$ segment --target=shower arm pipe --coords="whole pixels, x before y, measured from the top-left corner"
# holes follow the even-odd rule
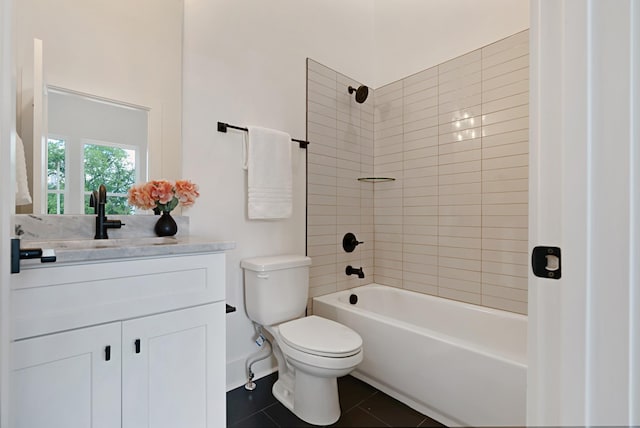
[[[241,127],[221,122],[217,122],[217,128],[218,132],[226,133],[228,128],[230,128],[243,131],[248,132],[248,128],[246,127]],[[297,139],[292,138],[291,140],[298,143],[300,148],[306,149],[309,143],[308,141]]]

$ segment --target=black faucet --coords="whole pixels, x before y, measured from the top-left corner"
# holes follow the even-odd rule
[[[357,274],[358,278],[363,279],[361,278],[365,278],[365,275],[363,271],[362,267],[358,268],[354,268],[350,265],[348,265],[345,270],[346,275],[348,275]]]
[[[105,213],[105,209],[107,194],[106,188],[104,184],[101,184],[98,191],[93,191],[90,197],[90,206],[93,207],[96,215],[96,229],[94,239],[108,239],[107,229],[111,228],[120,228],[125,225],[119,220],[108,220]]]

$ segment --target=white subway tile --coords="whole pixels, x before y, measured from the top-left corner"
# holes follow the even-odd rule
[[[323,116],[332,118],[335,120],[337,116],[337,112],[335,108],[331,107],[309,100],[307,107],[309,113],[319,114]]]
[[[482,260],[503,263],[508,263],[521,265],[528,266],[529,260],[528,253],[508,252],[504,251],[500,251],[482,250]]]
[[[405,253],[403,256],[403,262],[406,264],[414,264],[425,265],[438,266],[438,257],[435,255],[420,254],[410,253]],[[415,270],[418,272],[420,270]]]
[[[416,245],[438,246],[438,235],[420,235],[406,234],[406,233],[401,236],[401,242],[411,245],[411,244]]]
[[[438,77],[436,72],[430,78],[426,78],[423,80],[409,83],[405,78],[404,89],[404,94],[405,100],[409,94],[410,95],[414,93],[421,92],[430,89],[435,88],[435,91],[437,91],[438,83]]]
[[[437,103],[432,103],[434,104],[427,105],[420,109],[416,108],[409,108],[417,104],[413,104],[410,106],[405,106],[405,108],[403,116],[403,120],[405,124],[405,129],[407,129],[406,125],[418,121],[422,126],[422,121],[427,121],[425,126],[421,127],[432,126],[437,126],[439,122],[438,109]]]
[[[438,226],[438,215],[415,215],[413,216],[409,215],[405,215],[402,220],[404,225],[409,225]]]
[[[439,138],[436,134],[434,136],[422,138],[404,142],[404,150],[408,152],[413,150],[425,148],[430,147],[437,147],[439,144]]]
[[[482,108],[482,113],[485,115],[496,112],[512,108],[528,105],[529,101],[529,92],[521,93],[501,98],[488,102],[483,103]]]
[[[441,173],[445,174],[446,169],[442,168],[443,165],[458,164],[466,162],[476,161],[481,159],[482,153],[480,149],[473,149],[471,150],[463,151],[446,154],[439,155],[437,159],[438,159],[438,164],[441,166]]]
[[[483,227],[503,227],[524,228],[528,228],[528,215],[517,215],[513,216],[503,215],[494,215],[496,216],[482,215],[482,223]]]
[[[509,240],[487,239],[482,239],[482,249],[485,250],[499,251],[514,252],[521,252],[526,253],[528,249],[527,241],[517,240]]]
[[[528,275],[528,266],[524,265],[511,264],[507,263],[500,263],[489,261],[482,261],[482,271],[488,273],[498,274],[521,277],[526,278]]]
[[[482,203],[487,205],[500,204],[528,204],[528,191],[520,191],[518,192],[487,193],[482,195]]]
[[[408,93],[405,90],[405,95],[403,99],[403,105],[407,105],[425,100],[430,100],[437,101],[438,93],[438,87],[430,87],[428,88]]]
[[[482,153],[483,159],[497,158],[502,157],[509,156],[526,154],[528,157],[528,152],[529,146],[528,142],[517,142],[519,143],[508,144],[492,147],[487,148],[483,148]]]
[[[438,236],[438,245],[441,247],[465,248],[478,249],[482,249],[482,240],[479,238],[464,238],[458,237]]]
[[[528,238],[528,231],[526,227],[522,228],[496,227],[495,228],[489,227],[482,227],[482,237],[490,239],[504,239],[527,240]]]
[[[405,280],[404,283],[404,289],[417,292],[424,294],[432,295],[437,296],[437,276],[435,279],[435,283],[426,283],[416,282]],[[428,280],[433,281],[433,278]]]
[[[438,102],[437,98],[429,98],[420,100],[410,104],[405,104],[403,108],[404,121],[411,121],[416,116],[421,118],[425,117],[438,116]]]
[[[483,68],[482,73],[483,79],[490,79],[497,76],[510,73],[517,70],[529,68],[529,55],[524,53],[523,55],[515,57],[506,61]]]
[[[529,80],[520,80],[520,81],[495,88],[496,89],[487,90],[482,92],[482,98],[483,102],[489,102],[497,100],[503,98],[512,96],[518,94],[524,93],[528,93],[529,87]]]
[[[482,118],[482,122],[483,126],[485,126],[510,120],[521,118],[525,118],[528,120],[529,113],[528,110],[529,109],[528,104],[518,106],[505,109],[493,112],[487,112],[483,113]]]
[[[524,179],[528,178],[528,166],[517,166],[519,167],[504,168],[492,170],[486,170],[482,171],[482,182],[491,181],[507,180],[518,179]]]
[[[529,71],[528,67],[512,71],[508,73],[489,78],[483,78],[482,84],[483,92],[487,92],[499,88],[523,81],[528,81],[529,77]]]
[[[434,205],[432,206],[409,206],[404,208],[400,207],[401,213],[405,216],[417,216],[422,215],[429,216],[438,215],[439,208]]]
[[[442,196],[447,195],[473,194],[481,194],[481,183],[463,183],[461,184],[456,184],[442,185],[438,186],[438,194]]]
[[[489,284],[526,290],[528,281],[527,277],[523,277],[483,272],[482,275],[482,282]]]
[[[450,299],[478,305],[481,303],[481,295],[478,293],[471,293],[443,287],[438,286],[438,296]]]
[[[423,225],[403,224],[403,233],[406,234],[428,235],[437,236],[438,234],[438,229],[437,225]]]
[[[528,167],[528,161],[529,157],[528,154],[523,154],[519,155],[514,155],[495,158],[484,159],[482,162],[483,171],[499,169],[519,167]]]
[[[439,256],[437,259],[438,266],[453,269],[462,269],[468,271],[472,271],[481,272],[482,267],[482,263],[480,260],[456,258],[442,257]]]
[[[475,238],[479,238],[483,237],[481,227],[455,226],[446,226],[440,225],[437,229],[437,234],[441,237],[458,237]]]
[[[480,227],[482,222],[480,216],[439,216],[439,220],[438,224],[441,226],[448,226],[471,227]]]
[[[402,264],[402,268],[404,272],[403,278],[407,279],[407,274],[408,272],[426,275],[430,275],[437,276],[437,272],[438,268],[437,263],[437,257],[432,257],[435,259],[433,263],[411,263],[404,260]]]
[[[471,161],[448,164],[438,166],[440,176],[452,174],[456,174],[474,172],[481,171],[481,160],[473,160]]]
[[[527,302],[520,302],[487,295],[482,295],[482,305],[485,306],[498,309],[521,314],[527,315]]]
[[[431,167],[438,165],[438,156],[428,156],[426,157],[412,157],[403,160],[403,170],[417,169]]]
[[[428,135],[437,135],[438,131],[438,119],[436,115],[431,117],[410,121],[404,120],[403,131],[405,133],[409,133],[427,128],[436,128]]]
[[[438,208],[438,214],[441,216],[479,216],[482,214],[481,205],[466,205],[450,206],[446,206],[440,205]]]
[[[424,245],[410,244],[404,243],[406,244],[402,244],[402,251],[405,253],[419,254],[432,255],[438,255],[438,245]]]
[[[307,210],[307,214],[314,216],[320,215],[325,216],[332,215],[336,215],[336,210],[337,210],[336,206],[324,205],[308,205]]]
[[[471,260],[481,260],[481,249],[467,248],[445,247],[438,247],[438,256],[441,258],[453,258]]]
[[[483,205],[482,210],[482,215],[487,216],[499,216],[503,215],[510,216],[524,216],[528,215],[528,203],[514,203],[512,204],[505,204]]]
[[[438,200],[438,204],[442,206],[465,205],[480,205],[482,202],[482,196],[479,192],[478,194],[469,194],[447,195],[439,195]]]
[[[402,288],[403,283],[401,278],[391,278],[381,274],[376,274],[374,275],[374,279],[377,284],[385,285],[398,288]]]
[[[482,178],[482,173],[479,171],[474,171],[474,172],[451,174],[447,175],[442,175],[438,177],[440,186],[441,185],[456,184],[481,182]]]
[[[309,58],[307,61],[307,66],[308,70],[311,70],[336,80],[337,73],[332,69],[320,63]]]
[[[336,216],[318,216],[310,215],[308,216],[307,217],[307,224],[311,226],[320,225],[335,225],[336,223]]]

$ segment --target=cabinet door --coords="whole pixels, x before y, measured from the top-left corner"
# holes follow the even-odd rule
[[[226,426],[225,387],[225,311],[223,302],[131,320],[123,323],[123,389],[122,394],[123,428],[173,428],[177,427],[204,428]]]
[[[120,426],[121,414],[121,322],[28,339],[12,343],[11,398],[11,427],[18,428],[46,427],[51,428],[111,428]]]

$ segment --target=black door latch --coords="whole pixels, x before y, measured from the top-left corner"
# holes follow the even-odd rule
[[[552,247],[538,246],[533,249],[532,256],[532,267],[534,275],[542,278],[557,279],[561,279],[561,249],[558,247]]]

